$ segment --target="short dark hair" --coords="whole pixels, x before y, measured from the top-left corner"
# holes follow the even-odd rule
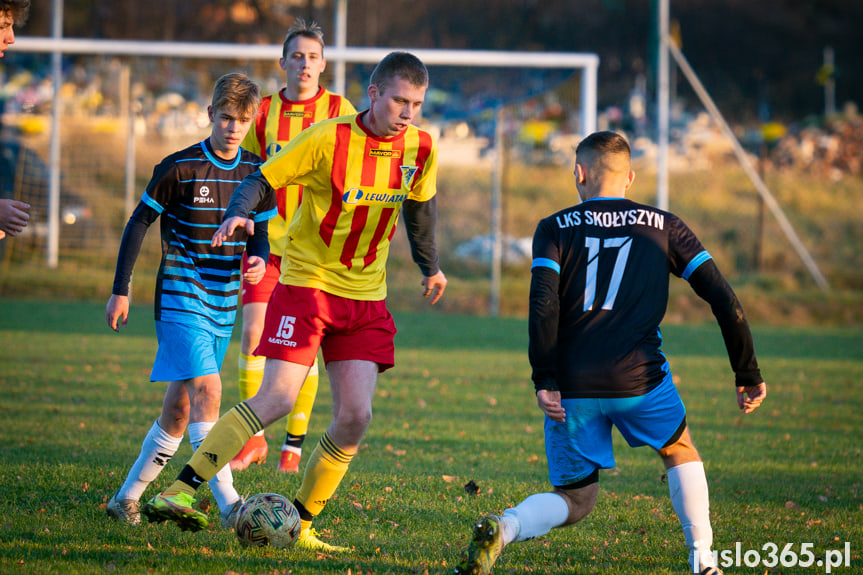
[[[322,28],[314,20],[307,22],[301,18],[297,18],[292,26],[288,30],[287,34],[283,43],[282,57],[287,59],[290,42],[297,37],[304,37],[316,41],[320,44],[322,55],[324,48],[324,40]]]
[[[381,60],[375,68],[370,77],[370,85],[375,85],[381,92],[385,91],[388,83],[396,77],[400,77],[411,84],[418,87],[427,86],[429,82],[428,72],[425,66],[417,57],[410,53],[397,51],[390,53]]]
[[[576,163],[585,166],[591,166],[601,171],[611,170],[616,172],[623,169],[630,170],[631,148],[625,137],[613,131],[599,131],[589,135],[580,142],[576,148]]]
[[[584,138],[578,145],[576,149],[576,155],[591,150],[596,152],[623,153],[631,157],[631,150],[629,144],[625,138],[616,132],[610,131],[599,131],[591,134]]]
[[[25,24],[29,15],[30,4],[30,0],[0,0],[0,13],[7,12],[12,16],[14,25],[19,27]]]

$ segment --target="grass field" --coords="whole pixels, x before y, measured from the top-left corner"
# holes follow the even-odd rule
[[[500,511],[547,487],[541,416],[533,399],[526,356],[526,322],[521,319],[496,319],[426,313],[398,315],[397,367],[380,377],[373,421],[361,451],[335,497],[315,524],[317,528],[354,552],[326,559],[300,550],[246,549],[215,525],[200,533],[184,533],[171,525],[122,526],[105,518],[104,504],[121,483],[159,409],[163,386],[147,382],[156,346],[150,306],[134,306],[128,329],[119,335],[107,330],[103,304],[5,300],[0,308],[0,573],[172,573],[325,574],[448,573],[469,536],[471,521],[487,513]],[[710,486],[716,550],[761,550],[767,563],[725,569],[727,573],[823,573],[827,567],[769,568],[763,547],[772,543],[798,553],[810,545],[816,561],[848,544],[850,564],[832,568],[837,574],[863,573],[863,328],[802,328],[754,327],[757,349],[770,394],[760,411],[744,417],[737,414],[730,370],[717,327],[707,324],[664,327],[665,347],[687,408],[693,436],[705,460]],[[593,513],[577,526],[507,548],[495,573],[542,573],[665,574],[686,572],[685,552],[658,458],[649,449],[628,449],[617,436],[617,467],[600,474],[600,499]],[[240,493],[278,491],[292,498],[301,478],[277,474],[274,461],[234,475]],[[307,444],[310,450],[328,422],[331,400],[324,376]],[[225,358],[223,411],[236,402],[236,340]],[[187,442],[145,496],[169,484],[191,452]],[[281,422],[268,429],[271,453],[276,453],[284,430]],[[474,496],[463,488],[472,479],[480,489]]]

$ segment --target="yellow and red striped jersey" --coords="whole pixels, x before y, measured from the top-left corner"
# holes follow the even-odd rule
[[[390,138],[378,138],[362,123],[362,113],[324,121],[304,131],[261,166],[261,172],[273,188],[297,183],[304,186],[303,198],[298,212],[290,224],[280,280],[284,284],[316,288],[343,297],[360,300],[380,300],[386,297],[385,268],[390,242],[395,230],[402,203],[407,199],[423,202],[432,199],[436,193],[437,149],[430,133],[411,125],[400,135]]]
[[[293,101],[285,98],[282,90],[263,99],[253,127],[247,134],[242,144],[244,148],[260,156],[265,160],[274,155],[288,142],[313,123],[347,114],[355,114],[355,109],[347,99],[320,87],[316,95],[310,99],[299,101]],[[269,232],[270,253],[281,256],[285,248],[288,225],[301,200],[302,186],[293,185],[286,188],[276,189],[277,216],[269,221]]]

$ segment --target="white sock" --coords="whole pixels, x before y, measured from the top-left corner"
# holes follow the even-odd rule
[[[549,492],[531,495],[514,508],[510,508],[505,511],[501,519],[504,544],[529,540],[547,533],[553,528],[563,525],[569,516],[569,508],[562,496]]]
[[[707,481],[702,461],[685,463],[668,469],[667,476],[672,505],[680,521],[689,553],[689,564],[692,573],[700,573],[705,567],[716,566],[711,549],[713,536],[709,515],[709,497]]]
[[[157,420],[151,427],[143,441],[140,453],[129,472],[125,481],[115,497],[119,500],[133,500],[138,501],[149,484],[156,479],[163,468],[176,452],[183,438],[179,437],[174,437],[162,430]]]
[[[231,471],[229,465],[224,465],[208,483],[220,512],[227,512],[235,502],[240,499],[239,495],[233,485],[233,480]],[[198,446],[203,442],[211,428],[215,425],[215,422],[195,422],[188,425],[189,437],[193,450],[197,450]]]

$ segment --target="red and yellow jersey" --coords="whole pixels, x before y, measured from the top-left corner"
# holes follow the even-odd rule
[[[343,297],[360,300],[381,300],[386,298],[385,268],[389,247],[404,200],[429,201],[436,193],[437,149],[430,133],[410,125],[399,137],[377,138],[362,122],[362,113],[324,121],[304,131],[261,167],[261,172],[274,189],[293,183],[304,185],[304,191],[300,208],[290,224],[280,281],[285,284],[315,288]]]
[[[274,155],[299,133],[315,123],[342,115],[355,113],[355,109],[346,98],[332,93],[320,87],[318,93],[312,98],[301,101],[293,101],[285,98],[282,90],[263,99],[253,127],[247,134],[242,144],[244,148],[260,156],[265,160]],[[286,188],[276,189],[277,216],[269,221],[269,233],[270,253],[281,256],[284,252],[288,225],[301,200],[302,186],[293,185]]]

